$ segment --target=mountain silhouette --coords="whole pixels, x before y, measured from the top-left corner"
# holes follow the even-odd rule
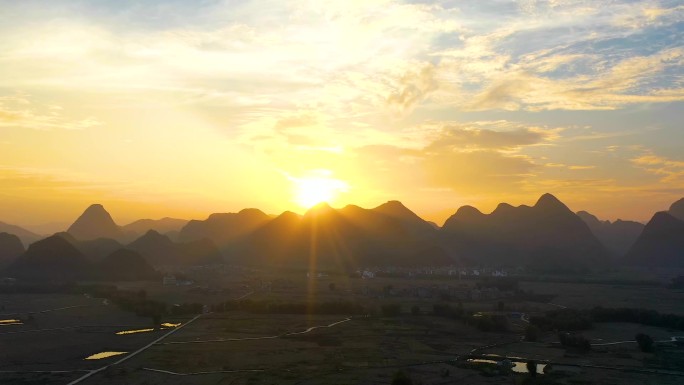
[[[146,233],[150,230],[154,230],[162,234],[173,232],[178,232],[190,221],[182,219],[166,217],[158,220],[150,219],[141,219],[121,227],[121,229],[128,239],[133,240]]]
[[[25,252],[25,249],[20,239],[15,235],[3,232],[0,235],[0,269],[3,269],[9,265],[17,259],[21,254]]]
[[[244,209],[237,213],[219,213],[211,214],[205,221],[195,220],[190,221],[181,229],[178,239],[182,242],[193,241],[206,238],[211,240],[221,249],[225,249],[230,247],[235,242],[246,236],[270,220],[271,218],[260,210],[256,209]]]
[[[589,227],[594,234],[610,252],[617,256],[624,256],[639,236],[644,229],[644,225],[638,222],[630,221],[624,221],[619,219],[614,222],[600,220],[595,216],[585,211],[580,211],[576,213]]]
[[[684,267],[684,221],[677,218],[667,212],[657,212],[646,225],[642,233],[624,257],[624,264],[629,265],[635,265],[653,267]]]
[[[550,270],[579,270],[594,267],[604,267],[608,262],[608,252],[583,221],[558,199],[550,194],[543,194],[533,207],[523,205],[516,207],[501,202],[491,214],[484,214],[470,206],[463,207],[447,220],[442,228],[443,235],[454,255],[477,264],[488,265],[527,266],[533,269]]]
[[[0,232],[3,232],[15,235],[19,238],[25,247],[26,247],[32,243],[44,238],[39,235],[23,228],[18,226],[0,222]]]
[[[393,200],[395,201],[389,201],[373,209],[374,212],[385,215],[395,220],[399,221],[406,231],[419,238],[433,238],[437,236],[438,232],[434,224],[426,221],[409,209],[399,201]]]
[[[178,251],[174,242],[173,242],[166,236],[154,230],[149,230],[148,232],[139,238],[127,245],[126,248],[137,252],[150,264],[155,266],[164,265],[174,265],[179,258]]]
[[[86,209],[81,215],[69,228],[67,232],[73,236],[79,241],[96,239],[101,238],[120,239],[123,235],[121,230],[113,220],[109,213],[105,210],[103,206],[99,204],[93,204]]]
[[[374,209],[364,209],[354,205],[349,205],[341,209],[335,209],[324,203],[312,207],[302,216],[290,212],[286,212],[269,221],[245,238],[243,245],[228,256],[229,260],[237,263],[258,264],[265,266],[276,266],[329,268],[347,271],[367,266],[393,266],[446,265],[453,261],[444,250],[429,239],[428,234],[432,234],[436,240],[436,229],[397,202],[391,202]]]
[[[169,265],[205,265],[223,263],[223,257],[213,241],[206,238],[180,243],[173,242],[168,236],[163,235],[156,231],[150,230],[144,235],[126,246],[126,248],[137,252],[149,263],[154,266]]]
[[[684,198],[682,198],[671,205],[668,211],[672,216],[681,220],[684,220]]]
[[[209,239],[205,238],[183,243],[176,243],[179,255],[179,259],[177,260],[177,264],[186,266],[209,265],[220,264],[224,262],[223,256],[213,241]]]
[[[89,271],[89,266],[86,257],[71,243],[59,235],[54,235],[31,244],[28,249],[11,264],[7,269],[7,273],[13,277],[31,280],[66,281],[86,277]]]
[[[118,249],[101,260],[94,267],[94,276],[99,279],[110,281],[123,281],[146,280],[151,280],[159,278],[159,274],[149,265],[141,255],[134,251],[125,249]]]
[[[70,234],[66,232],[61,232],[54,235],[59,236],[71,243],[75,247],[86,257],[89,262],[98,262],[102,260],[107,256],[117,250],[123,248],[122,244],[116,240],[106,238],[102,238],[80,241]]]

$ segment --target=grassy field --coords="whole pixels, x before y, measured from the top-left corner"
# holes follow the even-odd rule
[[[525,321],[509,315],[509,332],[483,332],[458,320],[430,315],[434,303],[444,303],[441,298],[389,295],[388,286],[397,294],[409,289],[450,285],[470,288],[475,282],[387,278],[364,280],[339,276],[313,280],[296,273],[273,275],[252,272],[233,275],[217,284],[200,287],[164,286],[157,282],[119,283],[121,289],[146,291],[148,297],[171,303],[195,302],[213,304],[236,298],[290,302],[350,300],[362,304],[370,315],[255,314],[239,311],[205,314],[176,333],[127,361],[96,374],[83,383],[90,384],[389,384],[397,370],[405,370],[419,383],[517,384],[526,381],[526,374],[501,373],[495,364],[468,364],[464,359],[476,348],[478,353],[531,358],[582,366],[568,372],[543,375],[543,384],[679,384],[684,378],[633,370],[679,370],[684,359],[678,349],[663,346],[654,353],[641,353],[634,343],[596,346],[588,353],[571,352],[558,346],[556,333],[546,333],[538,343],[521,342]],[[0,295],[1,319],[19,319],[23,324],[0,326],[0,383],[65,384],[91,370],[113,363],[126,355],[94,361],[84,360],[88,355],[104,351],[132,352],[162,336],[166,330],[120,335],[118,331],[151,328],[151,318],[137,316],[85,295],[15,295]],[[557,295],[553,301],[556,305],[584,308],[600,305],[614,307],[647,307],[663,312],[684,313],[684,294],[657,287],[531,282],[521,284],[521,289]],[[595,344],[633,340],[635,333],[647,333],[657,340],[679,335],[676,331],[630,324],[598,324],[583,334]],[[507,298],[502,300],[506,312],[535,314],[558,306]],[[499,307],[499,300],[462,301],[463,308],[471,312],[492,311]],[[390,303],[401,303],[403,315],[397,317],[383,317],[379,308]],[[187,323],[191,316],[162,319],[168,322]],[[631,371],[591,368],[585,365],[627,368]],[[32,371],[80,371],[67,373],[28,373]],[[415,305],[421,314],[410,314]],[[447,303],[457,307],[458,301]]]
[[[671,290],[661,286],[610,285],[596,284],[570,283],[530,282],[522,282],[519,287],[524,290],[540,294],[557,294],[552,303],[568,307],[582,309],[600,306],[614,308],[626,307],[631,308],[642,308],[654,310],[664,313],[684,314],[684,293]]]
[[[84,360],[90,355],[104,351],[119,351],[130,352],[158,337],[163,331],[157,330],[149,332],[124,335],[116,335],[119,331],[151,328],[150,318],[138,317],[133,314],[122,311],[113,305],[105,305],[102,299],[91,298],[81,295],[33,295],[15,294],[13,295],[0,295],[0,319],[19,319],[22,324],[0,326],[0,383],[21,383],[18,378],[23,378],[29,383],[65,383],[65,378],[75,378],[80,374],[15,375],[10,372],[91,370],[102,365],[99,361]]]

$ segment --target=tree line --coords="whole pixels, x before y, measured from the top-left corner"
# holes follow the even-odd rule
[[[368,309],[355,302],[339,300],[335,301],[317,302],[286,302],[270,300],[259,300],[245,299],[243,300],[230,300],[214,304],[210,306],[211,311],[219,313],[229,311],[243,311],[252,313],[271,314],[309,314],[332,315],[366,314]]]

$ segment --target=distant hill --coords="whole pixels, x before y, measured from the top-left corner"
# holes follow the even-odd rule
[[[487,265],[528,266],[533,269],[558,271],[579,270],[605,267],[609,260],[609,253],[583,221],[552,194],[543,194],[534,206],[523,206],[514,207],[505,203],[499,204],[491,214],[484,214],[470,206],[464,206],[446,221],[442,228],[442,232],[453,253],[476,264]]]
[[[177,262],[180,265],[192,266],[220,264],[224,262],[224,259],[220,251],[212,240],[206,238],[182,243],[176,243],[179,255]]]
[[[53,281],[65,281],[84,278],[89,274],[89,265],[85,256],[71,243],[59,235],[54,235],[34,243],[6,269],[9,276],[23,279]]]
[[[245,238],[240,249],[228,257],[231,262],[247,264],[258,264],[266,266],[283,266],[304,268],[314,264],[319,268],[335,269],[346,271],[368,266],[396,266],[447,265],[453,262],[447,253],[434,242],[438,231],[397,202],[391,202],[374,209],[365,209],[352,205],[339,209],[335,209],[324,203],[311,208],[302,216],[290,212],[286,212],[267,222]]]
[[[15,235],[19,238],[25,247],[26,247],[32,243],[37,241],[43,238],[41,236],[23,228],[18,226],[0,222],[0,232],[3,232]]]
[[[223,257],[212,240],[205,238],[187,242],[179,243],[173,242],[168,236],[163,235],[156,231],[150,230],[146,234],[127,245],[126,248],[135,251],[145,258],[147,262],[155,266],[168,265],[201,265],[218,264],[223,263]]]
[[[438,229],[435,224],[424,220],[405,206],[400,201],[389,201],[373,209],[374,212],[387,216],[399,222],[403,228],[413,236],[420,238],[435,238],[439,233]]]
[[[94,272],[93,276],[98,279],[110,281],[154,280],[159,278],[159,274],[149,265],[141,255],[134,251],[123,249],[119,249],[105,257],[94,266]]]
[[[627,265],[633,265],[653,267],[684,267],[684,221],[677,218],[667,212],[657,212],[646,225],[642,233],[625,256],[623,262]]]
[[[7,233],[2,232],[0,235],[0,269],[3,269],[9,265],[17,259],[25,250],[23,245],[20,239],[15,235]]]
[[[40,238],[42,238],[55,233],[65,231],[69,227],[71,223],[67,222],[49,222],[43,223],[33,224],[25,227],[32,232],[43,236]]]
[[[115,240],[107,238],[103,238],[81,241],[78,240],[70,234],[66,232],[62,232],[54,234],[61,237],[68,241],[87,257],[89,262],[98,262],[102,260],[107,256],[117,250],[123,248],[123,245],[119,242]]]
[[[106,211],[102,205],[98,204],[93,204],[87,208],[84,212],[66,231],[80,241],[96,239],[101,238],[120,239],[123,234],[121,230],[113,220],[110,214]]]
[[[248,235],[256,229],[272,219],[260,210],[256,209],[244,209],[237,213],[219,213],[211,214],[205,221],[195,220],[191,220],[182,228],[178,237],[179,241],[186,242],[202,239],[210,239],[221,249],[225,249],[242,238]]]
[[[104,239],[100,239],[92,241],[78,241],[68,233],[57,233],[57,234],[34,243],[8,266],[5,272],[8,276],[30,281],[52,281],[65,282],[77,280],[105,280],[109,281],[158,279],[159,275],[154,270],[140,255],[133,251],[125,250],[120,248],[100,258],[89,258],[80,251],[79,247],[97,242],[108,244],[115,241]],[[103,254],[104,249],[98,251]]]
[[[173,242],[167,237],[154,230],[149,230],[147,233],[127,245],[126,248],[135,251],[145,258],[146,261],[152,265],[156,266],[163,265],[174,265],[179,258],[179,254],[175,243]]]
[[[644,229],[644,225],[638,222],[630,221],[624,221],[619,219],[614,222],[600,220],[595,216],[585,211],[580,211],[576,213],[589,227],[593,233],[602,243],[610,251],[615,255],[620,257],[625,255],[629,249],[634,243]]]
[[[672,216],[681,220],[684,220],[684,198],[682,198],[671,205],[668,211]]]
[[[166,217],[158,220],[150,219],[141,219],[121,227],[124,234],[135,234],[134,239],[146,233],[150,230],[154,230],[160,233],[178,232],[190,221],[182,219]]]

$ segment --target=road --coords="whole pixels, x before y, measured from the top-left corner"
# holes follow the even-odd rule
[[[88,373],[69,383],[68,385],[71,385],[80,383],[94,375],[107,369],[110,367],[118,365],[139,354],[143,352],[161,341],[182,329],[184,327],[190,324],[202,316],[202,314],[199,314],[193,318],[189,321],[182,325],[170,331],[159,338],[137,350],[134,352],[129,354],[117,361],[113,363],[94,370],[89,371]]]

